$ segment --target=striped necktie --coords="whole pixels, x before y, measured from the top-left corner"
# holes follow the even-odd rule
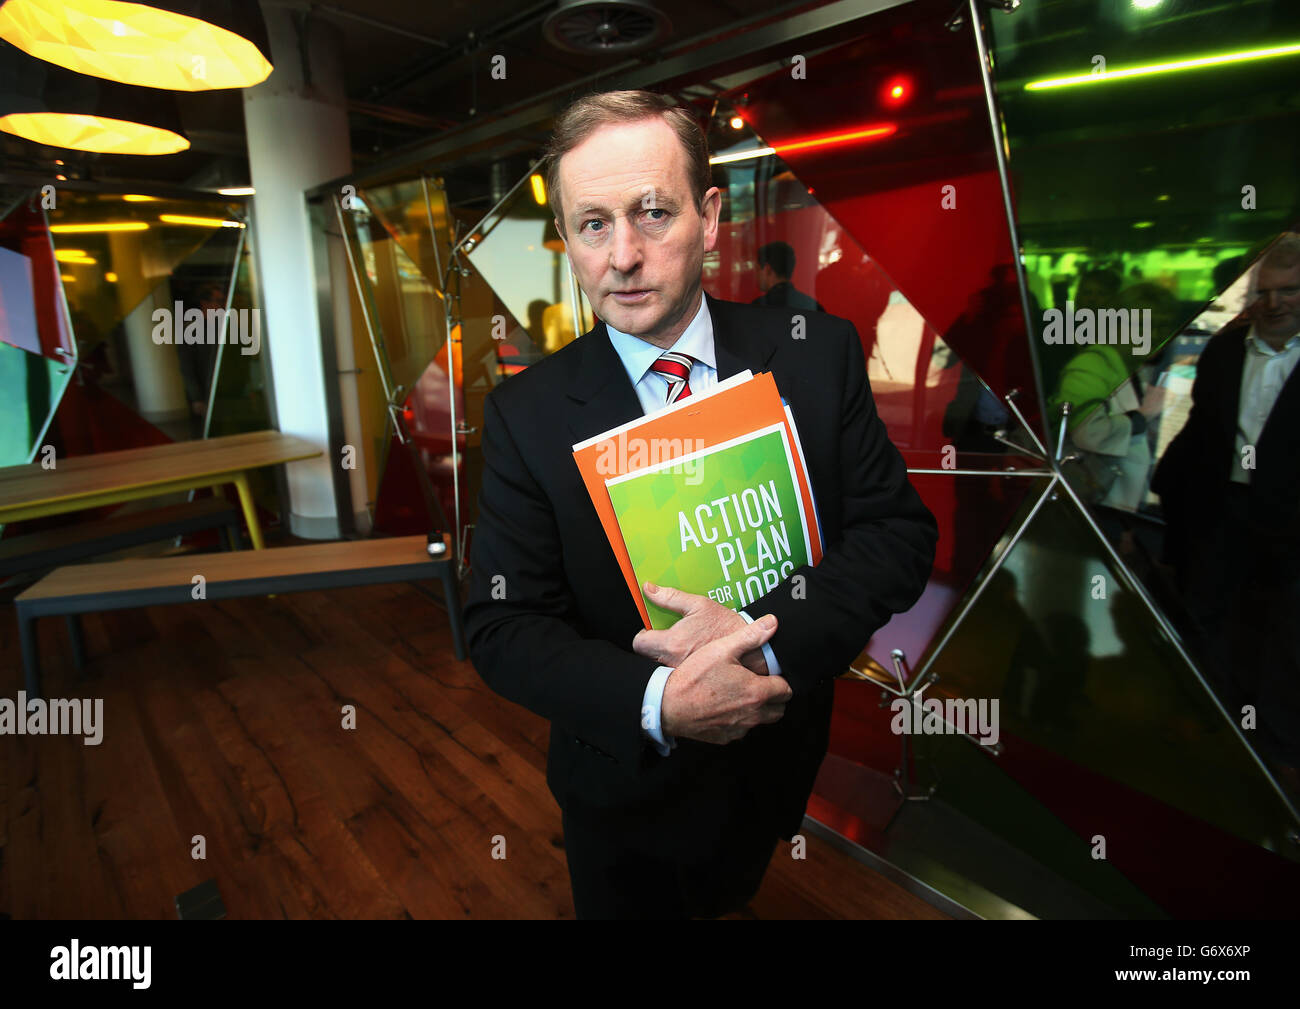
[[[691,356],[677,352],[665,352],[650,366],[650,370],[664,377],[668,384],[666,404],[672,404],[691,395],[689,384],[689,376],[694,360]]]

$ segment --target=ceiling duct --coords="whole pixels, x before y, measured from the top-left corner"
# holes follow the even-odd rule
[[[646,0],[561,0],[557,9],[546,18],[543,27],[544,35],[551,44],[565,51],[586,55],[597,54],[630,55],[652,47],[667,38],[671,30],[671,24],[666,14]]]

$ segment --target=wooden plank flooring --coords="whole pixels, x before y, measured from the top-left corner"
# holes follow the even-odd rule
[[[76,677],[62,620],[39,622],[47,696],[103,698],[104,742],[95,747],[69,736],[0,736],[0,912],[15,918],[175,918],[174,896],[208,879],[216,880],[230,918],[573,918],[559,811],[545,785],[547,722],[491,693],[468,663],[454,659],[445,614],[411,585],[393,585],[93,614],[84,618],[89,659],[85,680]],[[758,897],[735,918],[944,918],[937,910],[814,837],[807,838],[807,859],[792,860],[790,845],[781,842]],[[0,605],[0,694],[15,699],[22,682],[13,608]],[[356,706],[356,730],[342,729],[343,705]],[[505,838],[506,860],[491,857],[495,836]],[[205,839],[206,859],[191,857],[195,836]]]

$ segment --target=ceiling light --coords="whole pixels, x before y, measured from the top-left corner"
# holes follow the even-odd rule
[[[85,75],[128,84],[181,91],[195,91],[252,86],[264,80],[271,72],[265,26],[255,0],[176,0],[172,2],[130,3],[119,0],[9,0],[0,7],[0,37],[35,57]]]
[[[1199,57],[1115,70],[1031,81],[1023,87],[1028,91],[1044,90],[1147,76],[1229,64],[1253,61],[1300,53],[1300,43],[1267,48],[1241,51],[1214,56]]]
[[[781,154],[790,151],[857,141],[879,139],[889,136],[896,132],[897,127],[891,123],[870,126],[852,132],[834,134],[775,145],[776,153]]]
[[[775,154],[774,148],[767,146],[726,154],[711,156],[710,165],[725,164],[757,157],[769,156]]]
[[[171,214],[163,214],[158,218],[163,223],[204,227],[220,227],[241,228],[245,226],[242,222],[227,219]]]
[[[880,95],[881,101],[886,105],[896,108],[906,103],[911,97],[913,89],[911,79],[907,75],[899,74],[888,79],[881,88]]]
[[[535,202],[540,206],[545,206],[547,201],[546,196],[545,182],[541,175],[535,173],[530,176],[530,181],[532,193]]]
[[[98,153],[158,155],[180,152],[190,146],[182,131],[174,96],[168,92],[125,85],[79,74],[34,58],[6,42],[0,41],[0,63],[6,70],[4,91],[0,93],[0,130],[39,144]]]
[[[8,114],[0,118],[0,130],[39,144],[98,153],[156,155],[176,153],[190,148],[189,142],[177,133],[134,122],[97,116],[47,113]]]
[[[245,187],[231,187],[219,189],[217,194],[225,196],[251,196],[255,195],[255,188],[251,186]]]
[[[49,232],[56,234],[94,233],[126,232],[147,230],[149,226],[148,222],[138,221],[108,222],[50,225]]]
[[[125,194],[121,197],[124,202],[154,202],[159,201],[159,198],[151,196],[139,194]]]

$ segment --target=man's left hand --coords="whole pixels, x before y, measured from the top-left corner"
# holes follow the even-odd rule
[[[698,648],[727,635],[746,625],[745,619],[737,612],[705,596],[692,594],[673,587],[656,586],[648,582],[644,586],[647,596],[655,605],[682,615],[681,619],[666,630],[639,630],[633,641],[633,652],[654,659],[663,665],[676,667]],[[741,663],[756,675],[770,675],[769,669],[760,648],[742,655]]]

